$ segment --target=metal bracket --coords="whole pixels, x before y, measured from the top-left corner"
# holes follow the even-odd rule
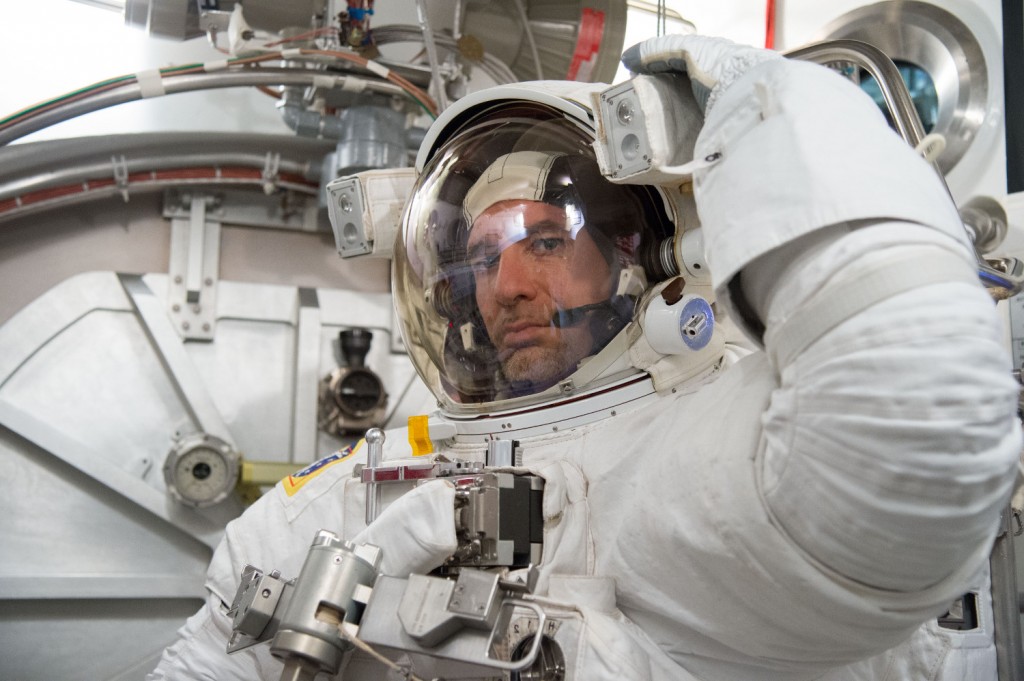
[[[208,218],[209,209],[216,207],[214,197],[201,194],[190,195],[186,194],[182,198],[186,206],[185,213],[187,217],[172,217],[172,226],[169,271],[170,282],[167,298],[168,312],[179,335],[185,340],[213,340],[216,318],[216,285],[219,273],[219,257],[221,224],[219,220]]]
[[[261,178],[263,182],[263,189],[265,194],[270,195],[275,191],[279,180],[279,173],[281,157],[279,153],[268,152],[265,156],[264,165],[261,172]]]
[[[114,180],[125,203],[129,201],[129,172],[125,155],[111,156]]]
[[[212,210],[219,222],[234,226],[255,227],[308,232],[326,231],[320,227],[318,202],[316,198],[293,192],[269,196],[249,190],[223,188],[208,196],[208,212]],[[189,219],[192,192],[180,190],[168,190],[164,196],[163,217]]]

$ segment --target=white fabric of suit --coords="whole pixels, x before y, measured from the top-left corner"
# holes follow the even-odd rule
[[[595,424],[521,440],[525,466],[546,478],[541,593],[576,603],[586,622],[578,679],[808,680],[964,679],[994,678],[990,629],[966,635],[927,625],[968,588],[981,587],[999,513],[1009,497],[1021,447],[1016,390],[994,305],[978,284],[955,209],[931,169],[893,134],[869,99],[841,78],[817,66],[772,59],[756,66],[719,95],[698,141],[697,157],[720,156],[695,177],[695,190],[719,300],[739,310],[734,277],[742,273],[742,295],[766,324],[765,349],[723,366],[713,382],[685,387]],[[362,450],[325,468],[290,497],[281,484],[230,525],[209,569],[209,603],[182,629],[182,639],[167,651],[152,679],[276,679],[281,667],[261,645],[229,658],[223,651],[230,626],[224,615],[245,563],[295,576],[315,531],[324,526],[352,538],[363,528],[363,491],[350,469],[365,458]],[[439,559],[450,546],[451,509],[441,484],[408,501],[415,513],[394,513],[373,534],[386,553],[403,551],[408,564],[387,566],[397,573]],[[801,311],[842,307],[867,275],[929,267],[949,269],[948,281],[916,285],[867,305],[823,329]],[[343,678],[381,678],[381,668],[357,657]],[[453,442],[445,453],[466,458],[483,457],[480,446]],[[408,456],[403,434],[391,433],[385,458]]]

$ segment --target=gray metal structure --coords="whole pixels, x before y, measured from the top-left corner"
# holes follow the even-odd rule
[[[342,363],[338,332],[361,327],[375,336],[364,365],[379,377],[389,398],[384,412],[372,425],[391,428],[435,405],[403,351],[392,308],[387,260],[340,261],[326,219],[323,186],[341,172],[407,165],[421,137],[429,97],[416,102],[384,72],[400,74],[416,87],[452,88],[433,95],[440,104],[465,92],[474,68],[492,80],[515,80],[511,66],[489,48],[476,65],[461,63],[460,26],[478,13],[471,5],[432,2],[416,26],[380,26],[380,44],[409,41],[410,54],[428,47],[431,64],[383,58],[370,70],[324,56],[291,57],[254,69],[217,67],[180,75],[167,71],[64,97],[18,120],[0,118],[0,418],[0,467],[9,486],[0,503],[0,680],[137,681],[145,676],[179,627],[201,605],[205,569],[226,523],[244,509],[231,480],[247,464],[279,462],[296,470],[358,439],[358,433],[332,434],[317,429],[318,385]],[[9,142],[64,120],[154,95],[173,110],[176,92],[242,87],[281,86],[280,117],[294,135],[152,132],[13,144]],[[595,7],[602,21],[600,53],[588,50],[594,77],[611,78],[624,35],[625,3],[618,0],[570,3],[527,1],[518,32],[502,31],[503,54],[528,35],[542,47],[555,46],[550,77],[566,77],[585,6],[592,34]],[[214,11],[192,0],[129,0],[124,20],[157,36],[182,40],[205,34],[224,45],[235,2],[221,2]],[[245,18],[268,41],[319,28],[324,40],[288,43],[281,47],[344,51],[350,47],[326,35],[346,3],[245,0]],[[397,0],[377,6],[407,18]],[[456,30],[432,28],[455,13]]]
[[[338,331],[369,328],[377,337],[366,360],[391,396],[381,427],[394,427],[433,404],[401,349],[392,309],[386,261],[338,261],[325,220],[324,187],[338,172],[403,165],[422,132],[400,107],[402,88],[361,71],[334,72],[326,89],[323,68],[312,60],[280,67],[190,74],[166,82],[166,94],[240,86],[284,85],[280,116],[298,136],[157,133],[0,146],[0,201],[18,204],[0,215],[0,469],[8,487],[0,499],[0,679],[137,681],[146,675],[179,626],[200,606],[204,571],[226,523],[244,508],[237,494],[209,505],[191,505],[170,493],[162,470],[171,453],[206,434],[248,461],[289,462],[295,469],[352,442],[317,430],[317,383],[339,365]],[[461,57],[473,38],[488,43],[475,68],[497,83],[539,77],[611,80],[624,34],[626,3],[615,0],[493,2],[467,0],[454,3],[404,2],[419,24],[379,26],[379,44],[410,42],[424,47],[430,64],[380,63],[432,92],[440,106],[466,92]],[[941,94],[940,122],[957,145],[939,164],[947,171],[976,135],[985,74],[962,67],[976,61],[974,39],[925,2],[900,2],[901,18],[867,12],[825,28],[829,38],[868,39],[893,58],[917,62],[948,90]],[[225,30],[234,2],[220,2],[223,12],[199,11],[195,1],[128,0],[125,18],[155,35],[180,39]],[[54,123],[145,96],[141,84],[129,82],[119,88],[69,102],[0,132],[1,145]],[[325,0],[292,3],[246,0],[247,18],[266,32],[308,26],[311,13],[324,19]],[[1011,517],[994,555],[993,594],[1005,604],[1011,603],[1023,561]],[[1014,359],[1024,367],[1024,302],[1010,300]],[[432,28],[438,6],[455,15],[452,31]],[[1001,669],[1020,664],[1019,652],[1002,649]],[[1012,631],[1012,610],[1002,609],[996,624]],[[212,171],[200,177],[188,176],[197,167]],[[78,184],[90,191],[60,193]],[[46,200],[22,200],[49,191]]]

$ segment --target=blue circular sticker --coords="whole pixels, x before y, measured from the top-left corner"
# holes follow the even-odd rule
[[[714,328],[714,314],[709,303],[704,298],[694,297],[685,303],[679,318],[679,331],[681,339],[692,350],[699,350],[703,348],[710,342]]]

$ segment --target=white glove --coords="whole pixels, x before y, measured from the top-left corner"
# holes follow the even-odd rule
[[[778,53],[733,43],[727,39],[694,35],[667,35],[650,39],[629,48],[622,54],[622,62],[632,73],[649,74],[667,72],[688,73],[696,100],[701,106],[706,116],[721,92],[753,67],[763,62],[783,58]]]
[[[412,573],[425,573],[440,566],[457,548],[454,509],[455,490],[453,484],[445,480],[435,480],[422,485],[403,495],[385,509],[372,524],[357,534],[351,541],[357,544],[369,543],[380,547],[383,552],[381,571],[386,575],[405,578]]]

